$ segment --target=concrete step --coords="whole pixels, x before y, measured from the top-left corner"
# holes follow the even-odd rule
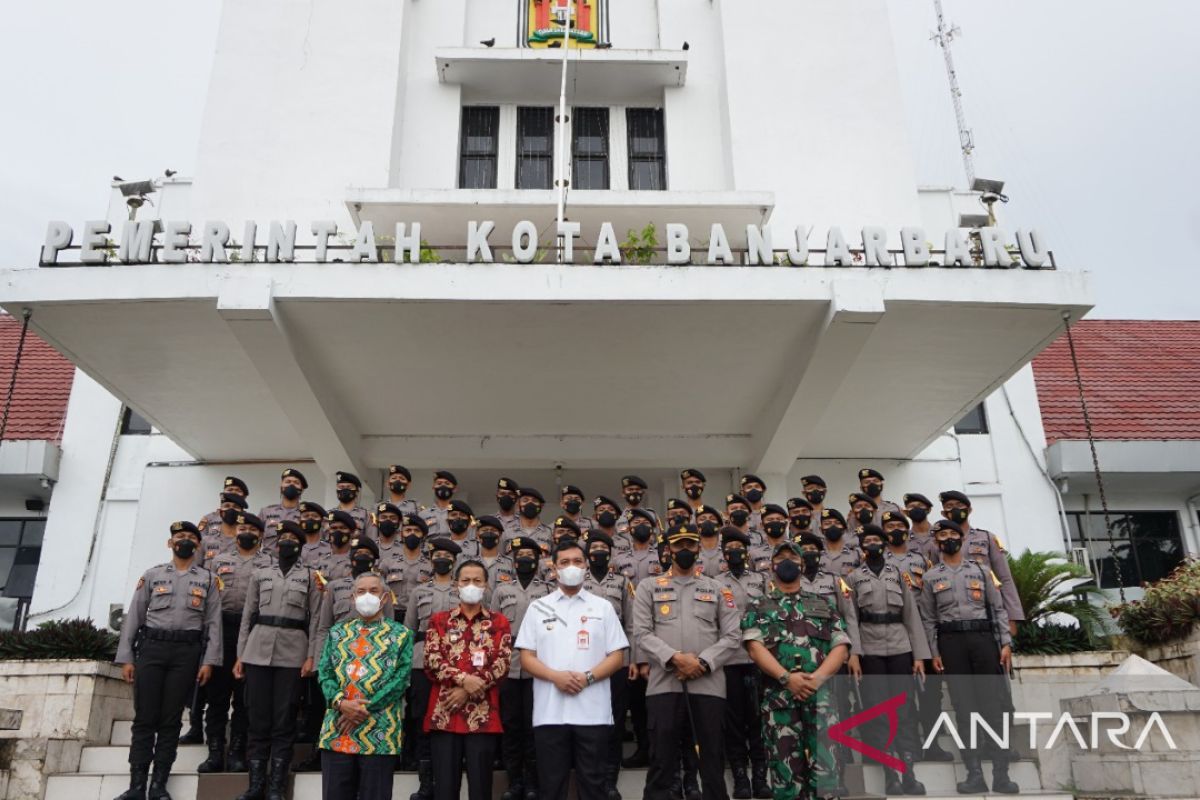
[[[128,789],[129,777],[127,769],[118,774],[78,774],[49,776],[44,800],[111,800]],[[198,775],[172,775],[168,783],[168,791],[175,800],[196,800],[198,796]]]
[[[131,744],[131,732],[132,720],[115,720],[112,725],[110,740],[111,745],[127,746]]]
[[[921,762],[916,764],[914,770],[917,780],[923,783],[929,795],[956,795],[956,783],[966,778],[966,769],[961,763],[945,762]],[[845,772],[845,783],[852,792],[870,795],[883,795],[885,783],[884,768],[877,764],[848,765]],[[1009,776],[1024,790],[1040,790],[1041,786],[1037,763],[1028,759],[1009,764]],[[990,785],[991,771],[990,762],[984,761],[984,778]]]

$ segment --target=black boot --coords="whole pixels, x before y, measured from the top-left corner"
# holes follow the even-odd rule
[[[770,800],[773,796],[767,776],[767,768],[765,762],[752,762],[752,791],[753,797],[759,800]]]
[[[204,743],[202,728],[199,720],[193,716],[189,724],[189,728],[186,733],[180,736],[178,743],[180,745],[192,745]]]
[[[908,795],[926,795],[926,790],[923,784],[916,779],[914,768],[914,763],[915,759],[913,753],[902,753],[901,758],[906,768],[902,778],[902,784],[903,792]]]
[[[622,760],[621,765],[624,768],[646,768],[649,763],[648,752],[644,747],[639,747],[630,755]]]
[[[417,791],[411,794],[409,800],[432,800],[433,794],[433,788],[432,765],[430,760],[421,760],[418,764],[418,769],[419,787]]]
[[[290,762],[289,758],[272,758],[270,775],[267,783],[266,800],[286,800]]]
[[[507,769],[508,781],[508,786],[505,791],[501,794],[501,800],[524,800],[524,786],[519,768],[514,766]]]
[[[975,753],[963,753],[963,760],[967,774],[965,780],[956,784],[956,789],[959,794],[981,794],[989,792],[983,777],[979,756]]]
[[[683,790],[684,800],[702,800],[703,796],[698,783],[697,772],[689,765],[685,766],[683,782]]]
[[[1007,753],[998,753],[993,757],[992,786],[993,793],[1016,794],[1020,791],[1018,784],[1011,780],[1008,774],[1009,757]]]
[[[267,772],[267,765],[265,760],[257,759],[251,759],[248,764],[249,776],[247,790],[236,798],[236,800],[264,800],[265,795]]]
[[[149,770],[149,764],[136,764],[130,766],[130,783],[129,788],[114,800],[145,800],[146,796]]]
[[[247,770],[246,758],[246,741],[244,736],[236,734],[231,739],[225,766],[227,771],[235,773],[244,772]]]
[[[606,800],[622,800],[622,797],[617,787],[619,768],[611,764],[606,766],[605,785],[605,794]]]
[[[904,794],[901,777],[897,770],[886,767],[884,767],[885,787],[885,795],[890,797]]]
[[[733,785],[732,797],[736,800],[750,800],[752,793],[750,778],[744,765],[736,765],[732,767]]]
[[[525,772],[524,777],[525,793],[524,800],[538,800],[539,796],[539,783],[536,765],[536,761],[531,760],[527,760],[525,764]]]
[[[147,793],[147,800],[172,800],[170,795],[167,790],[166,785],[170,776],[171,764],[160,764],[156,763],[153,768],[152,775]]]
[[[202,774],[223,772],[225,768],[225,743],[223,739],[215,738],[209,740],[208,745],[208,758],[197,767],[197,772]]]
[[[935,740],[930,748],[923,751],[922,760],[928,762],[954,762],[954,756],[950,753],[944,750]]]

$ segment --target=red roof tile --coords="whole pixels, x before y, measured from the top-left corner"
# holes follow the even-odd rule
[[[1200,439],[1200,321],[1082,320],[1072,330],[1094,436],[1106,440],[1161,440]],[[1033,371],[1048,444],[1061,439],[1086,439],[1086,431],[1065,333],[1033,360]]]
[[[74,375],[74,366],[51,346],[31,332],[27,335],[17,377],[8,424],[4,436],[4,440],[41,440],[60,441]],[[0,313],[0,413],[6,399],[21,328],[21,321]]]

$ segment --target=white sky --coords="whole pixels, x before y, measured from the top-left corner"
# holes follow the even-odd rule
[[[977,174],[1005,180],[1012,202],[1002,210],[1006,226],[1038,227],[1047,237],[1061,268],[1092,270],[1098,303],[1093,318],[1200,318],[1200,166],[1194,153],[1200,138],[1200,50],[1192,40],[1200,25],[1200,4],[1192,0],[1003,0],[944,0],[948,17],[964,30],[954,51],[970,124],[975,132]],[[219,14],[218,0],[123,0],[119,3],[39,0],[10,8],[0,29],[0,84],[5,110],[0,138],[0,266],[27,265],[34,257],[49,218],[79,221],[104,213],[112,175],[139,179],[170,168],[189,175],[193,168]],[[925,185],[963,184],[964,178],[940,51],[927,38],[935,23],[931,0],[889,0],[918,180]]]

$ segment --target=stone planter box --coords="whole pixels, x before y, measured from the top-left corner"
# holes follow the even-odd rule
[[[1018,711],[1045,711],[1058,714],[1060,701],[1066,698],[1084,695],[1127,658],[1129,653],[1123,650],[1107,650],[1059,655],[1014,655],[1012,686],[1014,708]]]
[[[1135,651],[1144,658],[1173,674],[1195,685],[1200,687],[1200,628],[1185,639],[1171,644],[1150,646],[1134,645]]]
[[[20,727],[14,730],[0,730],[0,770],[8,770],[7,798],[11,800],[42,800],[44,793],[46,775],[77,771],[84,745],[108,744],[114,719],[131,719],[133,708],[131,687],[122,680],[120,669],[109,663],[80,660],[50,660],[46,661],[0,661],[0,708],[21,711]]]

